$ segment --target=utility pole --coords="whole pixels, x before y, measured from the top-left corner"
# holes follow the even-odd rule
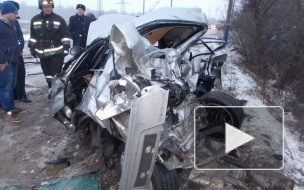
[[[174,0],[171,0],[171,8],[172,6],[172,1]]]
[[[97,18],[101,16],[103,9],[103,5],[102,0],[97,0],[97,7],[98,9],[97,14]]]
[[[122,14],[126,14],[125,5],[125,4],[129,4],[130,3],[123,1],[125,0],[122,0],[119,2],[115,4],[120,4],[120,13]]]
[[[145,0],[143,0],[143,16],[145,12]]]
[[[224,31],[224,35],[223,39],[227,44],[228,38],[230,23],[232,8],[233,0],[229,0],[229,3],[227,13],[226,21]]]

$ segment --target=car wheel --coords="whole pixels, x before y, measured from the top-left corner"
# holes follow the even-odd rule
[[[152,184],[153,190],[173,190],[178,189],[178,183],[177,176],[178,178],[177,171],[175,170],[167,170],[162,164],[156,163],[154,168],[151,180]]]
[[[227,94],[223,92],[217,91],[214,91],[207,93],[203,96],[201,100],[204,106],[242,106],[240,101]],[[225,122],[230,124],[237,128],[240,128],[242,124],[244,117],[244,113],[242,108],[226,108],[220,107],[222,108],[217,109],[218,113],[216,114],[221,114],[220,118],[225,118]]]

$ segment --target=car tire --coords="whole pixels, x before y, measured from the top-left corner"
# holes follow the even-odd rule
[[[178,175],[176,170],[167,170],[162,164],[156,163],[155,164],[153,172],[151,179],[153,190],[174,190],[178,189]]]
[[[211,91],[211,92],[204,94],[204,95],[201,100],[201,103],[205,106],[242,106],[240,101],[227,94],[223,92],[217,91]],[[244,117],[244,113],[242,108],[223,108],[227,113],[230,116],[231,122],[229,122],[229,124],[237,128],[240,128],[242,124]]]

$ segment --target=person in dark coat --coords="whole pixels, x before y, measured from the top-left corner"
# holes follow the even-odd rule
[[[24,42],[23,32],[22,31],[19,23],[17,19],[13,23],[16,29],[16,33],[18,42],[19,51],[18,64],[17,79],[16,86],[14,89],[14,99],[17,99],[23,102],[29,103],[31,100],[27,98],[26,92],[25,89],[25,69],[24,60],[22,54],[23,54]],[[19,11],[19,7],[20,8],[18,3],[14,1],[9,1],[7,2],[12,2],[16,7]],[[18,19],[20,19],[19,15],[17,18]]]
[[[70,42],[70,35],[68,27],[65,21],[62,17],[58,15],[53,12],[54,4],[53,0],[39,0],[39,8],[42,10],[41,13],[35,16],[31,19],[30,32],[30,37],[28,46],[33,57],[40,58],[41,67],[46,79],[49,89],[49,93],[48,98],[51,99],[51,90],[52,80],[55,75],[61,72],[65,56],[69,54]]]
[[[76,46],[82,47],[82,48],[86,47],[87,36],[90,23],[91,23],[91,19],[85,15],[84,14],[86,8],[85,6],[81,4],[77,4],[76,7],[77,12],[76,15],[71,16],[69,20],[69,25],[68,25],[70,32],[71,37],[73,41],[73,47]]]
[[[94,20],[98,20],[97,19],[93,13],[91,12],[89,12],[89,14],[88,12],[86,16],[90,18],[91,22],[96,21]]]
[[[4,118],[10,122],[19,123],[22,121],[16,114],[26,111],[15,107],[13,100],[13,89],[16,84],[17,66],[18,68],[17,62],[17,58],[19,54],[17,39],[14,26],[12,24],[18,16],[18,11],[15,5],[11,2],[3,2],[0,8],[2,16],[0,19],[0,103],[2,107],[5,112]]]

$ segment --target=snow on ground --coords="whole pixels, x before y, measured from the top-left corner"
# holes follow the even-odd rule
[[[298,137],[285,127],[285,131],[284,129],[285,135],[285,163],[284,172],[290,177],[304,186],[304,168],[303,164],[304,156],[304,152],[300,150],[300,147],[303,146],[301,143],[296,140]]]
[[[229,51],[226,65],[224,66],[223,73],[223,90],[229,93],[235,93],[233,94],[235,98],[243,100],[247,100],[246,106],[265,106],[265,105],[261,99],[259,98],[257,93],[255,93],[255,92],[257,88],[257,84],[252,77],[251,77],[235,65],[230,63],[236,61],[237,57],[234,52],[230,52]]]
[[[243,71],[237,66],[232,63],[237,57],[234,52],[227,50],[224,51],[228,51],[228,58],[223,70],[223,90],[231,94],[235,97],[242,100],[247,100],[246,106],[265,106],[265,105],[260,97],[256,92],[257,84],[252,77],[251,77]],[[290,130],[288,123],[297,121],[295,119],[290,112],[285,112],[284,115],[284,163],[284,167],[283,171],[287,176],[291,178],[297,183],[297,187],[294,189],[304,189],[304,162],[303,164],[304,156],[304,151],[303,147],[303,143],[299,142],[297,134]]]
[[[30,37],[30,34],[25,34],[23,35],[25,42],[26,40],[26,46],[28,42]]]

